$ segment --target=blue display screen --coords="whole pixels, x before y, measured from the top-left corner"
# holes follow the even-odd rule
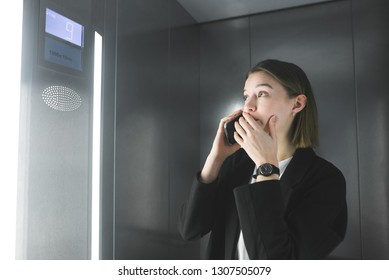
[[[80,47],[84,47],[84,26],[46,7],[46,22],[45,31],[50,34],[69,42],[76,45]]]

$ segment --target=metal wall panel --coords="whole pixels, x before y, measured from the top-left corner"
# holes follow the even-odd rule
[[[116,88],[116,68],[117,28],[117,0],[110,0],[109,4],[105,3],[104,17],[102,25],[104,26],[103,43],[102,92],[101,137],[101,200],[100,240],[100,259],[104,259],[109,260],[114,259],[114,211],[115,159],[115,138]]]
[[[358,130],[359,134],[358,141],[361,194],[361,220],[362,250],[364,259],[389,259],[389,190],[388,186],[389,176],[388,172],[389,160],[389,100],[387,80],[387,71],[389,63],[389,38],[387,29],[389,22],[388,14],[389,8],[389,2],[377,0],[371,1],[353,0],[353,14],[355,49],[355,66],[358,121]]]
[[[202,25],[200,29],[200,40],[201,44],[200,55],[200,109],[201,153],[200,162],[203,164],[211,148],[221,118],[222,118],[243,106],[243,91],[245,74],[249,70],[250,64],[249,25],[248,17]]]
[[[163,259],[167,255],[168,245],[167,239],[168,229],[168,121],[168,11],[167,0],[145,1],[118,1],[117,90],[116,108],[115,201],[115,259]]]
[[[181,204],[185,199],[188,191],[187,182],[192,180],[193,174],[198,168],[199,143],[198,52],[198,29],[193,20],[174,0],[154,0],[152,1],[118,1],[118,13],[116,99],[116,130],[114,222],[114,259],[157,259],[196,258],[199,250],[197,244],[189,244],[182,241],[177,232],[177,219]]]
[[[186,200],[189,193],[190,183],[193,180],[194,174],[199,168],[200,147],[199,142],[200,130],[199,115],[199,28],[195,22],[175,0],[169,0],[170,39],[169,46],[169,121],[168,125],[169,167],[169,230],[170,240],[168,258],[173,259],[199,259],[200,253],[200,242],[184,242],[178,232],[177,225],[177,220],[183,201]]]
[[[306,72],[312,84],[319,112],[319,128],[320,146],[317,150],[318,154],[335,164],[344,174],[347,184],[347,194],[349,221],[347,235],[344,241],[333,253],[334,258],[361,258],[360,231],[358,168],[355,101],[353,67],[351,11],[349,1],[337,1],[339,2],[328,3],[298,8],[255,16],[251,17],[251,36],[252,64],[267,58],[274,58],[289,61],[297,64]]]

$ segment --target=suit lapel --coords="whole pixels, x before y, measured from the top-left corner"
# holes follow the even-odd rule
[[[280,183],[284,186],[292,189],[296,187],[296,186],[302,179],[312,165],[316,157],[316,155],[311,148],[307,148],[303,149],[297,149],[292,159],[281,178]]]
[[[249,183],[254,170],[255,164],[243,149],[241,149],[239,157],[237,157],[235,162],[234,163],[234,174],[236,186],[244,185]]]

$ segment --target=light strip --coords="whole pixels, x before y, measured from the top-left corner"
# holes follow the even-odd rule
[[[2,58],[1,69],[1,86],[3,90],[2,99],[3,106],[0,111],[0,125],[2,133],[0,140],[0,165],[2,186],[0,189],[0,218],[2,225],[2,229],[0,235],[0,260],[15,260],[16,231],[17,183],[18,148],[19,138],[20,89],[21,69],[22,35],[23,1],[21,0],[7,2],[6,8],[8,12],[4,13],[0,18],[0,26],[2,26],[1,37],[7,39],[2,41],[0,48]]]
[[[100,140],[101,136],[100,132],[101,128],[101,86],[102,64],[102,36],[96,32],[95,33],[94,60],[94,77],[93,100],[93,140],[92,163],[92,220],[91,243],[91,260],[99,260],[100,242]]]

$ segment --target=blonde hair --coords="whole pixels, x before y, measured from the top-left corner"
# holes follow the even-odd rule
[[[272,59],[259,62],[247,74],[246,78],[253,73],[263,71],[275,78],[286,90],[290,98],[295,97],[301,94],[306,96],[307,100],[305,108],[298,113],[295,117],[290,130],[290,142],[297,148],[317,147],[319,145],[318,128],[318,117],[317,108],[311,85],[304,71],[295,64]]]

